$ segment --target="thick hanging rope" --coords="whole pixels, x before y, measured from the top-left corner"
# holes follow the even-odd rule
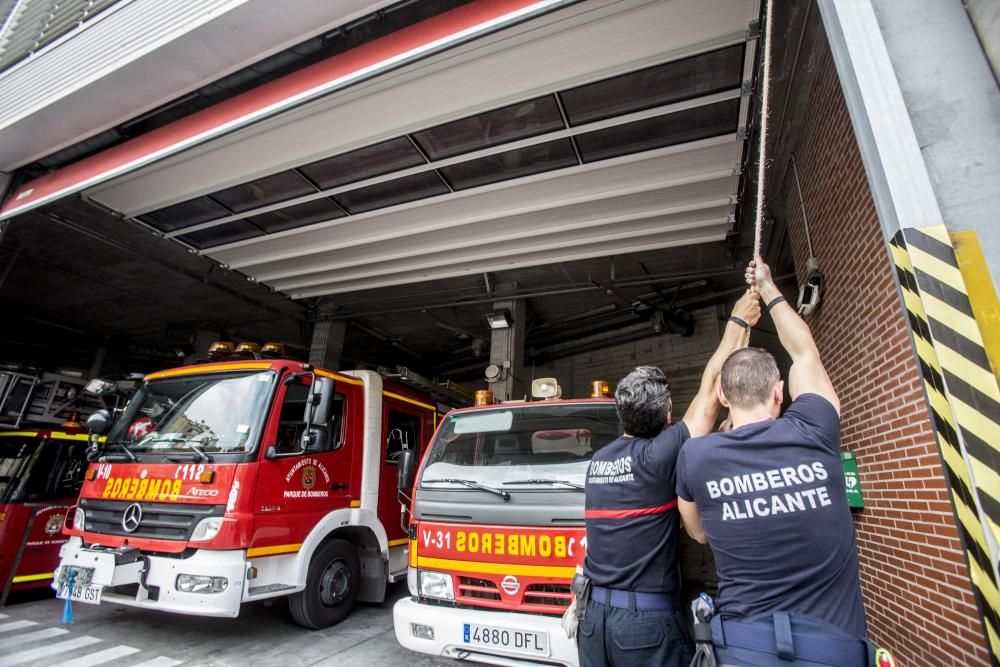
[[[760,78],[761,84],[761,102],[760,125],[758,136],[759,143],[758,150],[758,166],[756,200],[756,208],[754,228],[754,260],[761,259],[762,235],[762,229],[765,205],[765,175],[767,166],[766,155],[769,103],[770,77],[773,11],[773,0],[767,0],[764,18],[764,27],[762,52],[763,64]]]

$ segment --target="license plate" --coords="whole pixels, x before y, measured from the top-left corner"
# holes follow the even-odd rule
[[[90,583],[93,573],[93,568],[86,568],[72,567],[74,574],[74,584],[71,592],[68,585],[69,571],[64,575],[60,573],[60,586],[56,594],[59,599],[69,599],[80,602],[95,605],[100,603],[103,587],[95,584]]]
[[[547,656],[549,653],[547,632],[517,630],[499,627],[474,624],[463,624],[463,640],[465,644],[483,647],[500,648],[508,651],[533,655]]]

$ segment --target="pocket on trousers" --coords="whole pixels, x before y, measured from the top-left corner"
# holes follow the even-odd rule
[[[665,639],[663,623],[658,621],[639,622],[626,625],[617,625],[611,628],[613,641],[618,648],[624,651],[654,648],[662,645]]]
[[[597,612],[589,608],[583,620],[580,623],[578,629],[579,634],[589,638],[593,636],[594,634],[597,621],[596,616],[597,616]]]

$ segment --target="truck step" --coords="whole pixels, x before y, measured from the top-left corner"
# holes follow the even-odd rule
[[[249,587],[247,593],[248,597],[255,597],[293,590],[296,586],[277,583],[261,586],[253,587]]]

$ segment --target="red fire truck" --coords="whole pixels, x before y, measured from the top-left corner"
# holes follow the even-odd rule
[[[99,459],[87,469],[78,505],[67,513],[66,542],[53,586],[60,597],[93,604],[108,602],[185,614],[236,617],[244,603],[289,595],[291,615],[304,627],[319,628],[338,623],[357,601],[382,602],[388,583],[406,575],[408,540],[400,522],[396,484],[397,459],[402,451],[419,452],[434,428],[438,412],[431,397],[370,371],[330,372],[286,359],[256,359],[189,366],[149,374],[118,419],[99,412],[87,422],[92,432],[109,431]]]
[[[451,412],[442,420],[415,476],[416,454],[403,454],[400,465],[400,492],[413,492],[409,530],[410,545],[409,596],[394,606],[394,627],[398,641],[410,650],[465,660],[511,665],[535,663],[577,665],[577,648],[560,626],[560,617],[570,602],[570,583],[577,565],[582,564],[586,546],[583,491],[586,471],[593,453],[622,434],[613,399],[607,398],[607,383],[598,383],[594,399],[558,400],[558,384],[552,380],[535,381],[532,393],[538,400],[489,404]]]
[[[59,548],[67,539],[61,533],[65,512],[76,501],[86,468],[87,437],[79,423],[80,415],[116,402],[122,395],[100,397],[89,391],[84,379],[52,373],[30,373],[2,371],[0,375],[0,605],[4,604],[11,592],[49,586],[59,559]]]
[[[86,464],[87,435],[78,428],[58,428],[54,429],[26,429],[15,431],[0,431],[0,600],[4,600],[9,592],[49,586],[59,560],[59,548],[66,540],[61,531],[66,510],[74,503],[80,488]]]

